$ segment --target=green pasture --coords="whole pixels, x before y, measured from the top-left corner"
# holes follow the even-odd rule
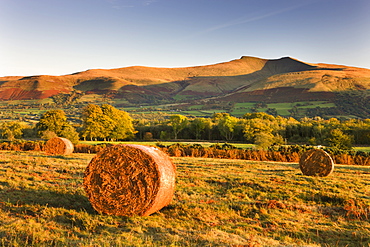
[[[39,104],[43,104],[52,103],[53,101],[52,99],[48,98],[44,99],[30,100],[18,100],[4,101],[0,101],[0,106],[10,106],[10,107],[14,105],[26,105]]]
[[[331,103],[323,101],[319,101],[315,102],[309,102],[313,104],[311,105],[304,105],[298,106],[296,107],[303,108],[317,108],[315,107],[326,108],[335,107],[335,104],[333,103]],[[298,102],[294,104],[297,105],[297,103],[300,103]]]
[[[128,105],[124,107],[120,107],[120,109],[131,113],[140,114],[150,114],[154,111],[162,111],[169,114],[179,114],[197,117],[210,117],[214,113],[223,112],[227,112],[221,104],[218,109],[206,109],[207,105],[192,105],[187,108],[183,109],[183,103],[178,104],[146,105],[129,106],[130,104],[126,100],[114,99],[108,99],[101,95],[88,95],[90,94],[82,96],[76,103],[90,104],[89,103],[96,104],[107,103],[115,105]],[[257,108],[257,111],[266,112],[270,108],[276,109],[278,115],[285,116],[289,116],[290,114],[289,110],[296,106],[299,114],[303,116],[306,109],[311,108],[322,107],[320,108],[334,107],[334,104],[323,101],[313,101],[309,102],[279,103],[273,103],[267,104],[267,107],[263,108]],[[22,108],[21,105],[25,106],[33,104],[37,104],[52,103],[52,99],[46,99],[44,100],[36,100],[14,101],[0,102],[0,106],[4,107],[3,111],[12,111],[17,114],[17,113],[22,115],[27,114],[41,114],[45,111],[41,111],[37,108],[26,109],[26,107]],[[251,109],[255,107],[256,103],[250,102],[244,103],[235,103],[232,109],[228,111],[232,116],[241,117],[246,113],[252,112]],[[181,110],[169,110],[177,108],[175,106],[181,106]]]
[[[203,108],[203,105],[193,105],[188,107],[190,108],[188,109],[193,110],[199,110]]]
[[[369,152],[370,154],[370,146],[359,146],[357,147],[353,147],[354,150],[357,151]]]
[[[220,113],[225,112],[224,110],[220,110],[214,109],[216,110],[201,110],[195,111],[197,110],[189,111],[185,110],[180,112],[176,112],[178,113],[176,114],[189,115],[196,117],[213,117],[211,116],[215,113]]]
[[[293,107],[297,107],[298,111],[302,113],[304,109],[320,107],[320,108],[324,108],[335,107],[335,104],[324,101],[311,101],[309,102],[304,102],[282,103],[271,103],[267,104],[267,107],[263,108],[258,108],[257,111],[263,112],[267,112],[268,108],[272,108],[276,109],[278,115],[285,116],[289,116],[290,114],[289,109],[290,111]],[[235,103],[235,104],[231,112],[231,114],[237,117],[241,117],[242,116],[246,113],[252,113],[251,108],[255,107],[255,103],[245,102],[247,103]]]

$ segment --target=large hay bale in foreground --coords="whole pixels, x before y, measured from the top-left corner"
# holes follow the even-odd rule
[[[300,168],[303,174],[309,176],[318,176],[323,177],[328,176],[333,172],[334,168],[334,164],[333,160],[330,155],[326,152],[320,149],[312,149],[302,154],[302,155],[299,162]]]
[[[71,141],[65,138],[57,137],[55,137],[48,140],[45,145],[44,150],[47,154],[54,155],[68,155],[73,153],[74,149],[74,147]]]
[[[125,145],[121,144],[105,148],[94,157],[89,164],[85,172],[83,184],[88,197],[94,209],[100,213],[122,216],[135,216],[133,215],[145,216],[149,215],[159,210],[170,203],[173,197],[175,182],[176,168],[168,156],[157,148],[139,145]]]

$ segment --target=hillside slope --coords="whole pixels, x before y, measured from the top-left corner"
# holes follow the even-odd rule
[[[49,76],[45,75],[25,77],[0,77],[0,100],[12,100],[41,99],[51,97],[58,94],[66,94],[75,91],[87,94],[108,94],[112,97],[125,100],[132,103],[148,103],[182,101],[199,99],[216,98],[223,100],[238,102],[257,101],[263,100],[272,101],[291,101],[298,98],[310,100],[329,99],[337,92],[348,91],[365,91],[370,90],[370,70],[358,68],[336,65],[305,63],[289,57],[271,60],[243,56],[239,59],[213,65],[179,68],[158,68],[137,66],[107,70],[95,69],[63,76]]]

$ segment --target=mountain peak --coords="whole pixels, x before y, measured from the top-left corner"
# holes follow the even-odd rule
[[[180,99],[184,101],[203,98],[217,97],[240,97],[240,101],[245,102],[252,99],[251,92],[262,95],[258,100],[266,100],[264,93],[268,90],[278,90],[286,98],[287,94],[282,93],[284,88],[292,88],[306,92],[330,92],[348,90],[370,90],[370,70],[366,69],[350,68],[345,66],[316,64],[305,63],[289,56],[276,59],[266,59],[249,56],[242,56],[241,58],[221,63],[201,66],[177,68],[161,68],[134,66],[115,69],[93,69],[64,76],[50,76],[8,77],[0,78],[0,100],[33,99],[47,98],[60,93],[69,93],[76,90],[88,94],[102,94],[113,93],[114,97],[124,99],[128,102],[133,103],[171,102]],[[229,101],[237,100],[233,98]]]

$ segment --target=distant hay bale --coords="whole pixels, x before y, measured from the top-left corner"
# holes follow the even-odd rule
[[[320,149],[312,149],[302,154],[302,155],[299,162],[300,168],[303,174],[309,176],[318,176],[323,177],[328,176],[333,172],[334,168],[334,164],[333,160],[330,155],[326,152]]]
[[[57,137],[55,137],[48,140],[45,145],[44,150],[47,154],[54,155],[68,155],[73,153],[74,149],[74,147],[71,141],[65,138]]]
[[[90,202],[96,211],[105,214],[123,216],[147,216],[161,209],[169,204],[172,199],[174,191],[175,183],[176,168],[168,156],[157,148],[139,145],[122,144],[105,148],[94,157],[90,162],[85,172],[83,184]]]

